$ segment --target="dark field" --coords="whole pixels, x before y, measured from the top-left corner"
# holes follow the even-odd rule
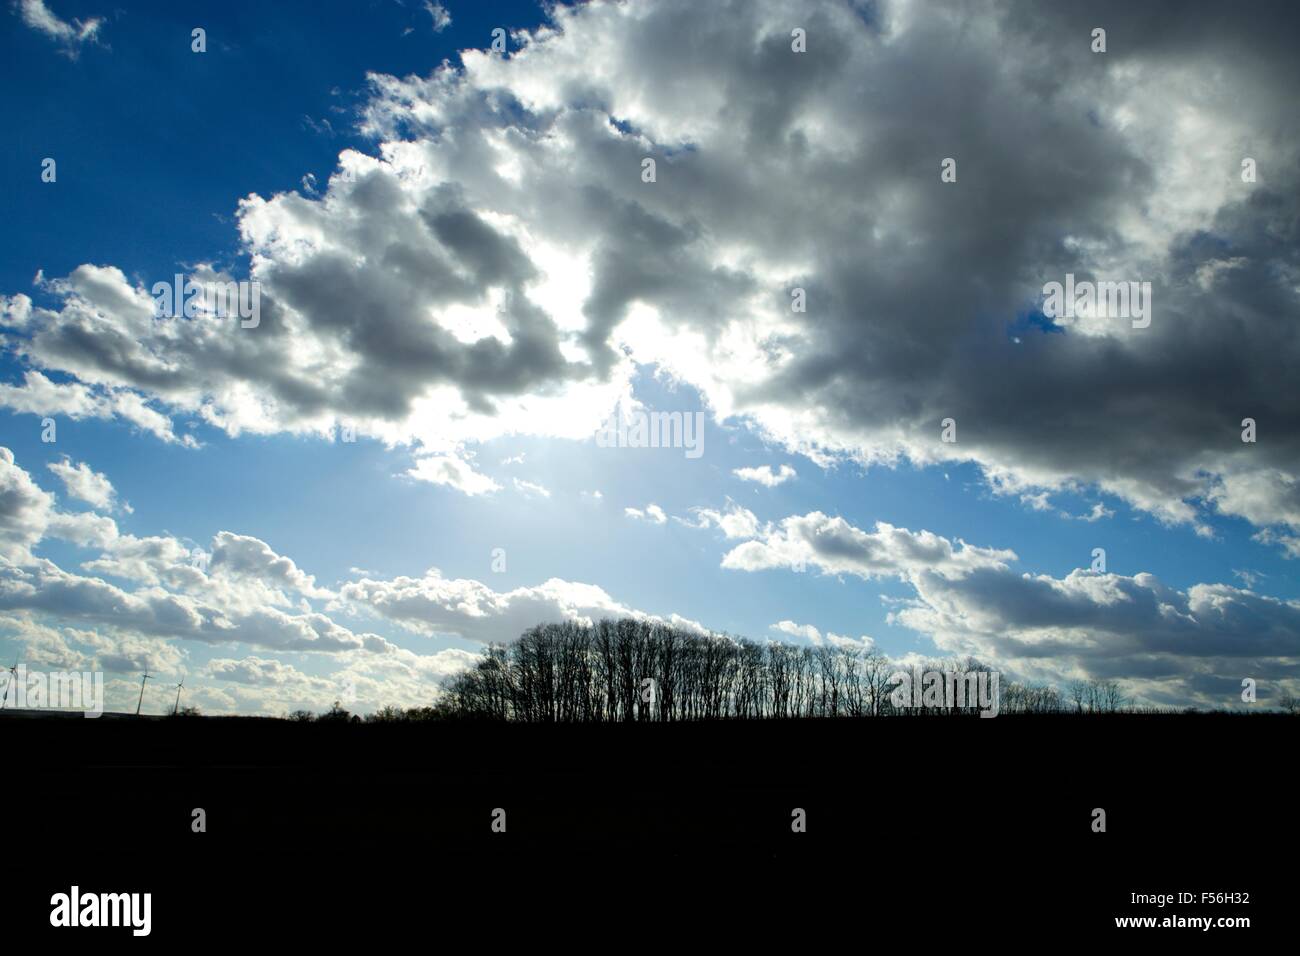
[[[1280,715],[919,717],[657,725],[307,724],[244,718],[0,720],[17,760],[6,786],[11,850],[28,875],[14,912],[40,923],[50,894],[69,886],[153,892],[154,937],[165,940],[188,919],[223,938],[269,920],[294,933],[316,916],[335,918],[327,933],[360,931],[384,915],[439,922],[492,916],[511,890],[513,912],[594,905],[605,917],[654,905],[661,925],[689,915],[673,900],[752,908],[755,916],[807,906],[812,930],[831,913],[868,933],[874,922],[944,918],[1014,939],[1020,933],[1151,935],[1161,930],[1115,929],[1114,916],[1249,915],[1251,929],[1169,930],[1181,941],[1251,941],[1290,931],[1297,839],[1290,768],[1299,721]],[[1132,905],[1131,893],[1195,893],[1196,905],[1158,908]],[[1250,893],[1245,906],[1200,905],[1201,892]],[[206,810],[207,832],[191,832],[191,812]],[[1092,832],[1092,809],[1106,810],[1106,833]],[[792,833],[793,809],[805,810],[806,832]],[[506,833],[491,832],[496,808],[506,810]]]

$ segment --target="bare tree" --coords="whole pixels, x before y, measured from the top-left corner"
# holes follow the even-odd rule
[[[874,717],[897,712],[890,699],[900,667],[876,650],[844,645],[799,646],[772,641],[762,644],[724,634],[699,633],[653,621],[631,618],[588,625],[572,621],[534,626],[510,644],[491,644],[475,667],[457,675],[445,685],[443,699],[421,719],[454,717],[538,723],[682,721],[814,717]],[[909,665],[911,682],[923,695],[923,705],[903,708],[905,714],[975,714],[980,706],[973,692],[977,675],[992,668],[970,657]],[[1062,694],[1052,686],[1012,683],[1002,687],[1002,707],[1006,713],[1029,714],[1056,713],[1063,708]],[[1075,711],[1114,712],[1125,706],[1124,691],[1116,681],[1076,680],[1067,687]],[[374,720],[414,719],[390,708],[375,715]]]
[[[1088,681],[1077,679],[1070,682],[1067,689],[1070,699],[1074,702],[1077,713],[1084,713],[1084,704],[1088,697]]]

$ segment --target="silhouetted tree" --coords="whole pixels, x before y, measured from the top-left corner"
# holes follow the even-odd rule
[[[350,721],[353,715],[341,706],[340,702],[336,700],[329,710],[315,718],[317,722],[336,722],[341,723]]]
[[[760,643],[726,634],[704,633],[649,620],[630,618],[587,625],[573,621],[537,625],[509,644],[491,644],[476,666],[451,678],[436,706],[406,711],[387,707],[368,718],[372,721],[462,719],[547,723],[602,722],[614,723],[920,715],[975,715],[983,709],[977,693],[979,675],[993,669],[973,657],[896,664],[875,649],[842,642],[799,647],[774,641]],[[1015,714],[1096,713],[1134,711],[1117,680],[1071,680],[1064,693],[1049,684],[1000,683],[1000,712]],[[890,699],[898,673],[908,673],[913,687],[921,688],[922,705],[896,708]],[[338,705],[317,720],[347,720],[351,716]],[[1300,701],[1293,696],[1278,699],[1283,708],[1300,713]],[[927,692],[926,675],[937,672],[944,682]],[[297,712],[292,719],[312,719],[310,712]]]

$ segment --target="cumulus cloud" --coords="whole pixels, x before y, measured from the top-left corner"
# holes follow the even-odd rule
[[[292,559],[278,554],[264,542],[254,537],[222,531],[214,538],[208,568],[213,576],[228,575],[235,578],[252,580],[286,590],[292,590],[308,597],[330,597],[331,592],[316,587],[314,577],[299,569]]]
[[[1181,703],[1191,700],[1220,706],[1235,699],[1245,676],[1267,683],[1269,696],[1300,678],[1300,604],[1261,595],[1225,584],[1196,584],[1184,590],[1170,587],[1148,572],[1127,576],[1076,570],[1059,579],[1044,575],[1017,574],[1006,568],[984,568],[956,578],[924,572],[912,579],[917,597],[891,613],[891,620],[930,635],[943,650],[1003,662],[1024,674],[1060,680],[1071,675],[1125,679],[1146,700],[1156,703]]]
[[[18,466],[11,449],[0,447],[0,557],[16,563],[31,561],[31,547],[43,538],[54,511],[54,497],[39,487],[25,470]]]
[[[817,512],[766,525],[756,538],[725,554],[722,566],[747,571],[815,566],[825,573],[848,574],[863,578],[896,577],[912,587],[914,596],[894,602],[887,620],[926,635],[948,654],[974,656],[1024,678],[1062,682],[1074,677],[1125,678],[1141,700],[1159,704],[1199,703],[1223,705],[1225,689],[1247,676],[1270,682],[1270,695],[1300,680],[1300,603],[1272,598],[1226,584],[1196,584],[1184,590],[1170,587],[1148,572],[1127,576],[1076,570],[1060,579],[1014,571],[1015,552],[956,543],[927,531],[914,532],[879,522],[871,533]],[[810,625],[783,619],[772,628],[813,642],[851,645]]]
[[[494,480],[476,471],[470,463],[454,454],[434,455],[418,458],[412,468],[405,473],[409,476],[421,481],[447,486],[471,496],[485,494],[499,490],[501,486]]]
[[[390,580],[364,579],[342,585],[339,598],[368,608],[414,632],[426,635],[454,635],[480,643],[509,640],[536,624],[569,621],[591,624],[600,619],[630,617],[668,621],[704,633],[704,626],[676,615],[663,619],[618,602],[598,586],[553,578],[540,585],[499,592],[473,579],[446,579],[436,567],[420,578],[400,577]]]
[[[87,418],[105,420],[118,418],[163,441],[197,447],[197,442],[190,436],[176,437],[171,419],[152,408],[142,396],[128,389],[92,388],[77,382],[56,383],[37,370],[27,370],[21,386],[0,383],[0,406],[17,412],[45,416],[65,416],[74,420]]]
[[[821,640],[821,633],[817,628],[811,625],[802,625],[789,620],[783,620],[771,626],[784,634],[805,639],[814,644],[819,644]]]
[[[21,660],[32,667],[54,670],[84,670],[90,666],[91,660],[85,651],[75,646],[73,638],[78,632],[74,629],[51,626],[35,620],[29,614],[0,614],[0,631],[17,640],[22,647]]]
[[[142,538],[118,534],[96,545],[102,549],[98,557],[83,562],[80,567],[84,571],[125,581],[153,586],[182,589],[203,587],[207,582],[202,570],[191,562],[191,552],[179,540],[166,536],[148,536]]]
[[[353,712],[372,711],[385,706],[428,706],[442,681],[475,663],[478,656],[459,649],[449,649],[430,656],[395,650],[384,658],[356,661],[327,675],[308,673],[288,662],[251,655],[240,659],[218,658],[208,662],[203,676],[228,683],[242,699],[257,701],[262,708],[288,712],[300,709],[324,711],[336,703]]]
[[[109,674],[149,672],[155,674],[178,674],[184,669],[186,651],[166,639],[136,633],[49,625],[38,620],[28,612],[0,613],[0,628],[22,644],[21,660],[31,668],[53,670],[100,670]]]
[[[220,658],[209,661],[207,667],[208,674],[216,678],[252,685],[282,685],[288,683],[304,683],[309,680],[303,673],[291,665],[275,660],[264,659],[256,656],[250,656],[240,660]]]
[[[696,518],[693,524],[682,519],[678,520],[697,528],[715,527],[722,531],[725,537],[731,539],[744,539],[757,537],[762,526],[759,520],[753,512],[728,500],[727,506],[723,511],[700,507],[691,509]]]
[[[909,579],[923,571],[942,577],[963,577],[980,568],[1000,568],[1017,557],[1013,551],[972,546],[925,531],[915,532],[879,521],[870,532],[855,527],[840,517],[830,517],[818,511],[806,515],[788,517],[773,525],[766,526],[760,535],[735,547],[721,559],[724,568],[748,571],[812,566],[827,574],[851,574],[862,578],[895,577]]]
[[[357,634],[321,613],[301,608],[283,609],[292,604],[281,591],[288,588],[306,597],[330,597],[332,593],[317,588],[312,577],[257,539],[221,531],[214,540],[210,561],[211,575],[195,558],[194,551],[168,535],[143,538],[120,534],[111,518],[100,515],[59,513],[52,495],[40,488],[6,448],[0,450],[0,609],[17,614],[47,614],[65,622],[127,634],[195,640],[208,643],[244,642],[252,645],[305,651],[385,653],[389,644],[375,634]],[[72,573],[32,551],[48,535],[100,550],[100,555],[83,563],[84,570],[144,585],[131,591],[102,578]]]
[[[413,707],[430,705],[445,680],[479,661],[478,654],[452,647],[432,654],[418,654],[392,646],[385,654],[350,659],[344,666],[325,674],[308,672],[287,661],[251,655],[239,659],[218,657],[207,664],[202,676],[221,682],[232,699],[216,708],[222,710],[252,709],[284,713],[302,709],[324,711],[336,703],[353,712],[370,712],[386,706]]]
[[[229,433],[332,435],[341,424],[416,455],[408,476],[481,496],[501,486],[473,468],[472,444],[511,434],[585,440],[629,392],[638,367],[695,388],[712,416],[822,465],[976,464],[994,492],[1047,511],[1060,493],[1091,492],[1208,535],[1211,514],[1248,521],[1259,540],[1300,556],[1300,347],[1291,322],[1300,305],[1300,141],[1290,92],[1300,86],[1292,3],[1237,17],[1212,3],[1054,5],[1014,2],[972,12],[965,3],[664,2],[558,7],[505,58],[471,50],[425,77],[373,75],[361,125],[373,148],[340,153],[338,174],[308,191],[248,196],[237,211],[239,237],[262,292],[262,322],[246,330],[210,317],[156,319],[148,286],[112,265],[87,264],[0,301],[4,345],[23,373],[0,387],[0,405],[22,414],[124,420],[163,441],[179,442],[173,419],[187,416]],[[1027,579],[1009,570],[1015,554],[878,523],[867,531],[817,511],[769,524],[736,507],[694,515],[736,542],[723,566],[746,570],[812,565],[827,574],[900,578],[917,588],[920,605],[898,613],[950,642],[1007,627],[999,653],[1070,637],[1074,619],[1110,626],[1125,609],[1161,607],[1152,632],[1219,646],[1234,622],[1254,618],[1271,641],[1243,640],[1280,674],[1291,605],[1206,583],[1179,592],[1149,580]],[[193,570],[171,540],[122,536],[106,518],[67,514],[0,455],[0,552],[11,613],[54,607],[40,590],[48,584],[92,628],[114,607],[152,634],[165,622],[213,638],[239,619],[271,646],[365,646],[366,639],[293,613],[305,580],[256,584],[233,569]],[[560,616],[599,610],[610,597],[528,589],[516,597],[426,578],[361,583],[368,607],[406,608],[424,591],[459,595],[486,620],[533,601]],[[1052,322],[1042,313],[1041,286],[1065,277],[1151,281],[1155,305],[1148,329],[1095,313]],[[47,535],[103,549],[83,570],[141,583],[137,592],[48,566],[30,552]],[[55,39],[82,34],[36,0],[20,4],[25,22]],[[1122,38],[1100,63],[1085,40],[1098,21]],[[1173,671],[1173,655],[1144,646],[1124,664]],[[433,600],[426,627],[474,625]],[[790,23],[808,29],[809,53],[790,52]],[[1243,156],[1259,160],[1259,181],[1240,181]],[[939,181],[942,158],[957,158],[957,182]],[[1242,418],[1258,421],[1258,442],[1241,442]],[[657,160],[657,182],[640,181],[643,157]],[[957,442],[940,441],[943,419],[956,420]],[[1104,520],[1111,511],[1098,503],[1078,520]],[[806,293],[807,312],[790,309],[792,290]],[[1103,659],[1071,651],[1083,669]],[[628,513],[663,524],[649,507]],[[203,265],[198,277],[233,278]]]
[[[775,487],[797,476],[793,466],[782,465],[775,472],[770,465],[754,467],[745,467],[734,469],[733,474],[742,480],[755,482],[768,487]]]
[[[338,622],[338,614],[371,614],[419,635],[455,636],[479,644],[511,640],[536,623],[630,617],[664,622],[708,634],[701,623],[672,613],[662,618],[623,604],[597,586],[554,578],[536,586],[498,592],[476,580],[444,578],[436,568],[419,578],[382,579],[354,567],[360,578],[332,591],[293,561],[258,538],[220,530],[205,551],[166,534],[142,537],[121,533],[111,517],[91,512],[65,513],[18,463],[9,449],[0,447],[0,631],[25,646],[28,662],[62,669],[95,667],[111,672],[186,673],[185,641],[225,647],[237,645],[276,652],[278,657],[217,658],[186,690],[188,700],[218,712],[275,712],[300,708],[319,709],[340,698],[353,709],[430,704],[443,680],[478,661],[477,653],[457,647],[418,654],[371,632],[355,630]],[[75,573],[34,552],[44,541],[55,536],[96,552]],[[129,683],[105,684],[111,706],[130,707]],[[307,667],[280,658],[285,655],[312,661]],[[223,681],[221,687],[201,683],[206,678]]]
[[[358,635],[318,612],[289,613],[273,606],[227,607],[156,586],[129,591],[99,578],[72,574],[45,560],[28,567],[0,566],[0,610],[38,612],[85,625],[119,629],[151,636],[195,640],[209,643],[242,642],[258,646],[308,651],[355,651],[368,647],[370,639],[382,643],[382,639],[372,635]]]
[[[808,624],[798,624],[790,620],[783,620],[770,627],[784,634],[805,639],[815,646],[828,646],[849,651],[869,651],[874,649],[875,643],[873,639],[865,635],[855,638],[830,632],[823,633],[815,626]]]
[[[915,596],[895,602],[887,620],[928,636],[947,654],[975,656],[1022,678],[1062,682],[1075,677],[1124,678],[1138,698],[1148,703],[1224,705],[1245,676],[1268,682],[1270,697],[1300,682],[1300,604],[1224,584],[1199,583],[1184,590],[1170,587],[1148,572],[1127,576],[1076,570],[1061,578],[1016,572],[1014,552],[955,543],[927,531],[913,532],[880,522],[868,533],[840,519],[814,513],[766,525],[757,537],[725,554],[722,567],[751,571],[812,565],[826,573],[898,578],[912,587]],[[772,629],[819,644],[871,647],[874,642],[824,634],[812,625],[782,619]],[[1249,588],[1254,576],[1242,575]]]
[[[1012,2],[972,17],[963,5],[808,3],[669,3],[562,6],[507,59],[471,49],[426,77],[373,76],[362,128],[378,142],[372,156],[348,150],[321,195],[250,196],[239,207],[239,231],[264,294],[260,327],[231,334],[216,322],[150,321],[147,295],[110,267],[83,266],[50,288],[59,308],[32,308],[14,350],[36,369],[65,371],[86,387],[127,389],[231,431],[325,431],[344,418],[377,437],[435,448],[512,433],[586,438],[625,394],[635,365],[652,365],[699,390],[712,413],[821,463],[847,458],[866,464],[975,462],[998,492],[1035,495],[1092,487],[1167,522],[1204,526],[1206,509],[1295,532],[1300,450],[1294,338],[1285,317],[1297,311],[1296,209],[1300,146],[1289,95],[1300,69],[1280,38],[1297,13],[1284,4],[1256,17],[1223,17],[1208,3],[1170,5],[1167,18],[1111,1],[1088,13]],[[1152,281],[1156,306],[1148,329],[1103,318],[1053,324],[1039,312],[1042,285],[1066,276]],[[1095,19],[1125,38],[1100,66],[1083,41]],[[1235,175],[1248,144],[1268,173],[1249,185]],[[458,465],[436,457],[423,467],[457,487]],[[1247,412],[1260,423],[1260,442],[1243,445],[1237,424]],[[809,53],[790,52],[790,23],[809,30]],[[958,182],[940,182],[939,161],[958,158]],[[644,156],[658,160],[656,183],[639,180]],[[957,420],[958,442],[940,442],[940,421]],[[806,290],[807,312],[789,309],[791,289]]]
[[[628,506],[624,510],[625,515],[633,519],[661,525],[667,523],[667,516],[663,509],[656,504],[650,503],[643,509]]]
[[[0,295],[0,317],[4,320],[2,324],[15,329],[23,329],[31,315],[32,302],[29,296],[20,293],[10,297]]]
[[[89,465],[83,462],[74,464],[66,457],[60,461],[49,463],[47,467],[62,481],[67,492],[70,496],[87,503],[98,510],[109,511],[115,510],[118,506],[116,494],[111,482],[106,476],[93,470]],[[121,509],[129,513],[132,510],[129,505],[123,504]]]

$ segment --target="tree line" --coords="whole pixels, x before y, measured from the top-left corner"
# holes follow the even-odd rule
[[[913,681],[920,681],[922,671],[943,670],[956,673],[992,672],[988,666],[971,657],[902,666],[872,648],[848,644],[796,645],[695,632],[659,622],[631,618],[586,625],[575,621],[534,626],[512,643],[490,645],[479,664],[448,681],[442,703],[449,716],[532,723],[668,722],[697,720],[880,716],[899,712],[890,699],[900,671],[909,671]],[[1051,713],[1074,710],[1054,687],[1012,683],[1001,687],[1001,712]],[[1115,682],[1094,682],[1096,689],[1079,700],[1078,711],[1119,711],[1126,702]],[[972,706],[907,707],[905,714],[978,712]]]
[[[895,708],[891,696],[903,672],[917,686],[925,672],[992,673],[992,668],[972,657],[917,663],[892,661],[876,649],[847,643],[812,646],[750,640],[723,634],[704,634],[659,622],[630,618],[587,625],[576,622],[542,624],[529,629],[515,642],[490,644],[477,665],[451,678],[431,706],[406,708],[387,706],[361,719],[336,703],[321,715],[303,709],[285,716],[294,721],[382,723],[465,719],[533,723],[637,723],[735,719],[776,719],[979,713],[978,705]],[[1063,690],[1045,683],[999,682],[999,713],[1007,714],[1178,713],[1179,708],[1136,706],[1117,680],[1071,680]],[[1283,711],[1300,715],[1300,699],[1288,694],[1278,701]]]

